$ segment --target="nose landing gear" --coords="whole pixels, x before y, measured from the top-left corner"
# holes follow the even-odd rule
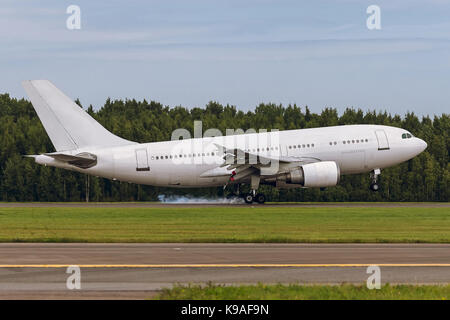
[[[378,178],[381,173],[381,170],[379,169],[374,169],[374,171],[370,173],[371,180],[370,189],[373,191],[379,191],[379,189]]]

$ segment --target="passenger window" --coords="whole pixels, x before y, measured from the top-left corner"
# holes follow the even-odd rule
[[[406,139],[407,137],[406,133],[402,134],[402,139]]]

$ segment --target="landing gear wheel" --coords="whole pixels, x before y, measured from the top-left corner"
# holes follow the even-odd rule
[[[261,194],[257,194],[255,197],[256,202],[260,203],[258,204],[263,204],[265,201],[265,195],[260,193]]]
[[[379,169],[374,169],[373,172],[372,171],[370,175],[372,182],[371,180],[370,189],[373,191],[379,191],[379,186],[378,182],[380,174],[381,174],[381,170]]]
[[[244,196],[244,200],[247,204],[251,204],[254,200],[254,197],[252,193],[249,193]]]

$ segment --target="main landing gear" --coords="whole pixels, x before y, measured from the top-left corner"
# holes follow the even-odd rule
[[[379,169],[374,169],[374,171],[370,173],[371,180],[370,189],[373,191],[378,191],[379,189],[378,178],[381,173],[381,170]]]
[[[226,198],[228,199],[239,198],[243,198],[244,200],[247,204],[251,204],[255,202],[261,204],[265,202],[266,198],[264,194],[262,193],[256,193],[256,190],[253,190],[248,193],[241,193],[239,184],[237,184],[234,189],[234,191],[227,195]]]
[[[256,192],[257,191],[253,190],[252,191],[244,196],[244,199],[247,204],[252,204],[250,203],[256,202],[260,204],[262,204],[264,203],[266,199],[264,194],[261,193],[255,194]]]
[[[245,202],[248,204],[255,202],[262,204],[265,202],[265,195],[261,193],[256,193],[258,188],[259,188],[260,182],[260,176],[258,175],[252,175],[251,178],[251,191],[247,194],[244,197]]]
[[[251,204],[255,202],[261,204],[263,204],[266,200],[266,196],[262,193],[257,193],[258,187],[259,189],[260,179],[259,175],[252,175],[251,178],[251,189],[249,193],[241,193],[240,187],[240,183],[237,183],[233,185],[233,191],[229,194],[227,196],[228,199],[231,199],[237,197],[243,198],[244,200],[247,204]],[[230,179],[233,178],[235,174],[233,172],[233,174]]]

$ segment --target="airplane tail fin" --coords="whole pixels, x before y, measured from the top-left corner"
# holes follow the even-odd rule
[[[97,147],[102,146],[118,146],[122,145],[133,144],[134,142],[123,139],[111,133],[102,126],[87,113],[48,80],[29,80],[21,82],[56,150],[61,151],[71,150],[93,146]]]

